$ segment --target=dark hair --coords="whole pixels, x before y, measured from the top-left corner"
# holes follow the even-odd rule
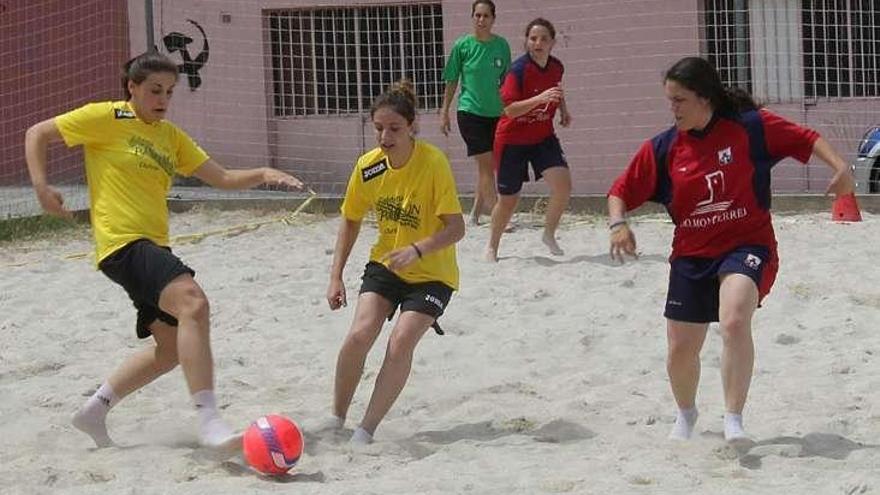
[[[128,88],[128,82],[130,81],[140,85],[150,74],[160,72],[172,73],[177,77],[179,70],[177,65],[166,56],[155,51],[148,51],[129,60],[123,67],[122,84],[126,99],[127,101],[132,96]]]
[[[673,81],[696,93],[700,97],[708,99],[713,109],[721,113],[736,113],[757,109],[761,107],[748,92],[738,87],[723,87],[719,74],[713,65],[707,60],[700,57],[684,57],[667,70],[664,76],[664,82]]]
[[[474,17],[476,7],[481,4],[484,4],[488,6],[491,12],[492,17],[495,18],[496,6],[492,0],[475,0],[472,4],[472,11],[471,16]]]
[[[551,38],[555,39],[556,34],[556,30],[551,22],[543,18],[539,17],[531,21],[526,27],[525,32],[525,36],[528,37],[529,33],[532,28],[536,26],[540,26],[544,27],[550,32]]]
[[[384,107],[389,107],[407,120],[408,124],[412,125],[415,119],[416,113],[416,97],[413,83],[407,79],[404,78],[391,84],[387,90],[375,99],[371,107],[370,114],[371,118],[376,111]]]

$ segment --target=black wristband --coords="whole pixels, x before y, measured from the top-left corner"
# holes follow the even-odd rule
[[[415,243],[412,243],[411,246],[413,247],[417,254],[419,258],[421,258],[423,257],[423,253],[422,252]]]
[[[612,230],[621,225],[627,225],[627,220],[623,219],[622,219],[609,224],[609,230]]]

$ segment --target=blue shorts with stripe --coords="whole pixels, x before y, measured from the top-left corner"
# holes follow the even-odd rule
[[[749,245],[739,247],[717,258],[679,257],[672,260],[671,265],[666,305],[664,316],[672,320],[697,323],[719,322],[719,306],[720,276],[731,273],[738,273],[750,277],[755,283],[761,297],[769,292],[768,281],[770,285],[775,277],[775,267],[769,250],[766,246]],[[765,270],[769,263],[770,268]]]

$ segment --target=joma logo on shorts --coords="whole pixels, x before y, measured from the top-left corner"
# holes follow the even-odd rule
[[[383,174],[387,169],[387,161],[383,159],[383,160],[362,170],[362,177],[364,183],[379,176]]]
[[[430,294],[425,295],[425,300],[435,305],[441,309],[441,311],[444,307],[444,306],[443,302],[438,298]]]

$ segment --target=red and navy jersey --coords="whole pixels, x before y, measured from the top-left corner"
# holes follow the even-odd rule
[[[672,257],[687,256],[714,258],[743,245],[765,245],[775,253],[776,241],[770,217],[771,193],[771,168],[783,158],[791,157],[805,164],[810,158],[818,133],[784,119],[762,108],[725,117],[714,116],[705,130],[682,132],[673,127],[643,144],[624,173],[615,182],[608,193],[622,199],[630,211],[648,200],[664,205],[675,223]]]
[[[502,101],[505,107],[515,102],[528,99],[549,89],[560,85],[564,70],[562,63],[555,57],[549,56],[547,64],[542,69],[527,53],[513,62],[509,71],[506,75],[500,91]],[[553,119],[559,103],[551,103],[537,106],[525,114],[513,119],[502,114],[497,126],[495,140],[505,144],[537,144],[554,134]]]

